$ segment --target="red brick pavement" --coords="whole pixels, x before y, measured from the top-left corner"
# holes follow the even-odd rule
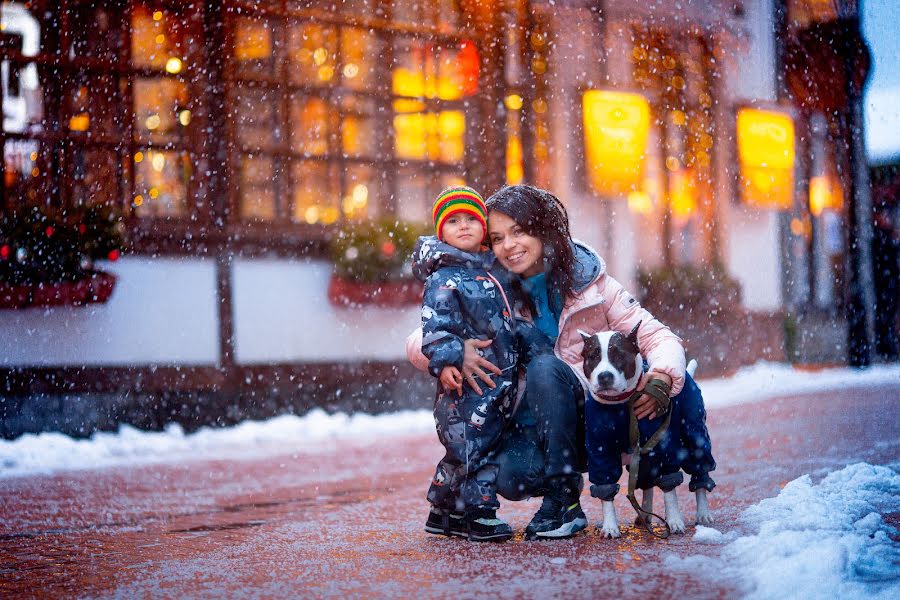
[[[314,452],[261,459],[115,468],[0,480],[0,595],[14,597],[122,596],[385,597],[491,596],[503,597],[636,597],[648,593],[722,598],[740,593],[740,583],[714,573],[671,573],[665,566],[666,556],[714,555],[722,548],[692,541],[693,530],[663,542],[627,525],[621,540],[601,540],[593,525],[600,519],[600,503],[586,496],[582,500],[591,524],[589,531],[573,539],[553,542],[527,542],[518,537],[507,544],[477,544],[425,534],[422,529],[427,510],[423,496],[440,449],[433,436],[409,436],[383,444],[339,442]],[[816,476],[860,460],[879,465],[900,459],[900,421],[896,415],[900,385],[795,397],[710,411],[709,422],[719,467],[714,474],[719,486],[709,498],[720,532],[743,531],[738,516],[746,506],[776,494],[785,483],[806,472]],[[540,502],[505,503],[500,513],[520,532]],[[693,516],[693,500],[684,488],[680,502],[688,520]],[[631,509],[620,495],[617,507],[621,521],[631,523]]]

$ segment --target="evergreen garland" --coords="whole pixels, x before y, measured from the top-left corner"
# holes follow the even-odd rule
[[[98,203],[66,209],[58,209],[35,205],[16,207],[0,215],[0,282],[15,285],[30,285],[80,280],[89,275],[96,260],[116,260],[120,255],[125,242],[123,216],[108,205]]]

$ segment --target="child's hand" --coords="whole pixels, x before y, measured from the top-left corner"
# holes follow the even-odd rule
[[[450,391],[455,390],[461,394],[462,392],[462,376],[459,370],[453,366],[447,366],[442,369],[439,379],[446,390]]]

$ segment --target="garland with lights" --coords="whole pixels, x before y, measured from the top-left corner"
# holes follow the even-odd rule
[[[412,277],[411,254],[418,236],[430,233],[426,226],[388,219],[381,220],[346,224],[330,241],[330,253],[335,269],[329,286],[328,295],[332,303],[343,306],[374,304],[380,306],[401,306],[421,302],[423,285]]]
[[[92,204],[68,209],[56,209],[35,205],[16,207],[0,215],[0,308],[18,308],[67,304],[77,305],[105,301],[111,293],[115,282],[113,275],[94,269],[94,262],[98,260],[116,261],[120,256],[125,242],[122,215],[105,204]]]

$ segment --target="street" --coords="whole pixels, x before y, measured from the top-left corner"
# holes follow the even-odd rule
[[[694,501],[685,484],[679,490],[682,511],[690,525],[686,534],[659,540],[632,526],[633,512],[622,493],[616,500],[624,537],[616,540],[601,539],[595,527],[601,516],[600,503],[585,494],[581,500],[590,522],[588,531],[571,540],[526,543],[520,534],[541,501],[504,502],[500,513],[519,534],[513,541],[500,545],[472,543],[423,533],[427,509],[424,494],[441,449],[434,436],[418,435],[367,443],[330,443],[313,452],[262,459],[108,468],[0,480],[0,595],[7,597],[222,597],[447,597],[615,597],[665,593],[666,597],[727,597],[742,594],[738,583],[721,574],[698,571],[689,576],[666,569],[666,556],[711,555],[721,547],[693,540]],[[719,485],[709,497],[717,531],[746,533],[739,517],[744,508],[777,494],[786,483],[806,473],[817,479],[850,463],[895,464],[900,460],[900,421],[896,414],[899,386],[885,385],[798,396],[711,410],[708,417],[718,468],[713,475]],[[898,513],[885,517],[896,526]]]

